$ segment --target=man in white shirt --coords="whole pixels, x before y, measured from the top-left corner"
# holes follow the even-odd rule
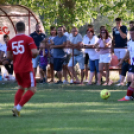
[[[119,65],[123,63],[124,60],[130,57],[131,63],[130,68],[129,66],[129,71],[127,71],[133,75],[134,75],[134,28],[133,26],[130,30],[131,39],[127,44],[128,46],[128,50],[124,58],[120,61]],[[134,92],[134,79],[133,79],[131,84],[130,85],[127,90],[127,95],[124,97],[118,100],[119,101],[129,101],[134,98],[132,96]]]

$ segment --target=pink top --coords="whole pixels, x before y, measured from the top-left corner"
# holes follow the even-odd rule
[[[100,48],[101,47],[101,49],[100,49],[100,54],[106,54],[106,53],[111,53],[111,50],[110,47],[112,46],[112,39],[108,37],[108,39],[106,39],[106,43],[110,44],[108,48],[104,48],[104,43],[103,43],[103,40],[100,38],[98,42]],[[104,49],[103,48],[104,48]]]

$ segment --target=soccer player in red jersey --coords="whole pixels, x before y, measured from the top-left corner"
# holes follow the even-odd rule
[[[38,51],[36,46],[32,38],[26,35],[25,34],[25,26],[24,22],[20,21],[16,24],[17,35],[8,42],[7,49],[7,57],[9,60],[13,60],[14,72],[15,72],[17,83],[18,81],[19,88],[16,93],[14,99],[14,107],[12,111],[14,116],[20,116],[20,111],[24,104],[29,101],[31,97],[35,94],[36,90],[36,84],[34,75],[33,71],[32,62],[32,58],[34,58],[38,55]],[[25,88],[29,88],[28,89],[25,93]]]

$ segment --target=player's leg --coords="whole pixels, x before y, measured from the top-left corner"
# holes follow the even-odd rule
[[[16,100],[18,101],[14,102],[17,104],[13,110],[12,110],[15,115],[18,116],[19,116],[19,113],[22,108],[24,105],[25,104],[26,104],[35,93],[36,91],[36,84],[34,74],[33,72],[28,72],[24,73],[16,73],[16,78],[19,85],[21,85],[21,88],[22,86],[24,90],[24,87],[28,87],[28,89],[25,93],[25,94],[18,98],[17,95],[17,93],[18,95],[20,91],[22,95],[22,91],[19,90],[19,92],[17,92],[15,96],[17,97]],[[19,104],[18,102],[19,100]],[[25,79],[26,78],[28,79]]]

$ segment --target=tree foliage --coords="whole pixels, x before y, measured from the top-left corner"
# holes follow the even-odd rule
[[[4,4],[14,4],[12,5],[18,4],[23,5],[28,7],[35,12],[38,13],[45,27],[49,27],[51,25],[64,25],[68,27],[73,26],[71,25],[80,26],[86,23],[90,23],[94,21],[93,20],[97,18],[98,15],[102,15],[105,16],[112,21],[116,17],[120,17],[125,20],[133,20],[134,18],[134,1],[132,0],[8,0],[4,2],[6,3]],[[1,0],[2,5],[3,3],[3,1],[5,0]],[[109,26],[108,23],[107,26]]]

